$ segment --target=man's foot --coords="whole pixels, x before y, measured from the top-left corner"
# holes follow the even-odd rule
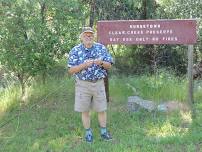
[[[93,142],[93,136],[90,134],[86,135],[85,138],[86,142],[91,143]]]
[[[106,141],[108,141],[112,140],[112,136],[111,135],[108,131],[104,133],[102,135],[101,133],[101,138]]]
[[[89,127],[89,129],[86,129],[85,141],[89,143],[92,143],[93,141],[93,136],[92,131]]]

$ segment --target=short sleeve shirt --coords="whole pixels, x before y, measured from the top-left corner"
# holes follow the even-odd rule
[[[94,43],[92,47],[90,48],[85,48],[83,44],[82,43],[72,48],[72,49],[69,54],[68,62],[68,66],[69,68],[83,63],[87,60],[92,59],[100,59],[106,62],[113,63],[113,59],[112,57],[107,50],[105,46],[99,43]],[[98,65],[94,64],[91,65],[91,66],[87,68],[82,70],[79,72],[74,74],[75,77],[81,80],[95,80],[100,79],[106,77],[107,73],[107,71],[102,67]]]

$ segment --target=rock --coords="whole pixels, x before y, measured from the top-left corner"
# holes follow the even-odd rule
[[[169,101],[161,103],[158,106],[154,101],[146,100],[145,100],[141,98],[138,96],[131,96],[129,97],[128,98],[128,110],[132,112],[135,112],[141,109],[144,109],[150,112],[153,111],[158,110],[156,111],[165,112],[170,112],[178,110],[187,111],[189,110],[189,108],[187,104],[177,101]]]
[[[156,106],[155,102],[149,100],[145,100],[137,96],[132,96],[128,97],[128,110],[134,112],[138,111],[140,109],[144,109],[149,111],[150,112],[155,110],[157,106]]]
[[[160,104],[157,106],[157,110],[163,112],[169,111],[168,110],[168,108],[166,104]]]
[[[188,105],[187,105],[184,103],[177,101],[168,101],[163,103],[162,103],[158,105],[157,109],[159,110],[157,111],[167,112],[176,111],[177,110],[188,111],[189,109]]]

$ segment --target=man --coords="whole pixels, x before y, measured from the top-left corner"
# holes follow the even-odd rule
[[[69,70],[67,71],[75,76],[75,103],[74,107],[76,112],[81,112],[82,122],[84,127],[86,131],[85,136],[85,140],[90,143],[93,142],[93,134],[92,130],[90,126],[90,110],[92,109],[98,112],[98,122],[99,120],[101,138],[104,140],[111,140],[112,138],[106,127],[107,119],[107,113],[106,115],[107,105],[104,82],[103,78],[105,78],[107,74],[106,70],[110,69],[113,62],[111,55],[107,51],[106,47],[99,43],[94,43],[94,30],[90,27],[84,27],[80,35],[81,43],[74,47],[72,49],[69,54],[68,64]]]

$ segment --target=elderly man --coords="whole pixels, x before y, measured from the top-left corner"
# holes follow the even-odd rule
[[[85,136],[85,140],[90,143],[93,142],[93,134],[92,130],[90,126],[90,110],[92,109],[98,113],[98,122],[99,120],[101,138],[104,140],[111,140],[112,138],[106,127],[107,123],[107,113],[106,115],[107,105],[104,82],[103,78],[105,78],[107,74],[106,70],[110,69],[113,62],[112,56],[108,52],[105,46],[99,43],[94,42],[94,30],[90,27],[84,27],[80,35],[81,43],[72,48],[69,54],[68,65],[69,70],[68,71],[69,73],[74,75],[75,79],[75,103],[74,107],[76,112],[81,112],[82,121],[83,125],[86,130]]]

